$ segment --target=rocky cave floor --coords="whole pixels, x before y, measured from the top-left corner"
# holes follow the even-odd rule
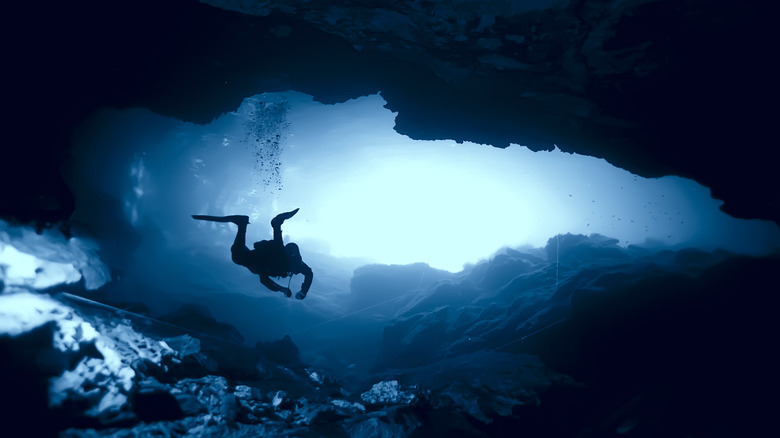
[[[4,436],[123,437],[148,436],[288,436],[292,437],[517,436],[595,437],[606,436],[741,436],[758,431],[771,414],[770,396],[777,368],[769,347],[778,326],[771,314],[777,301],[769,286],[780,260],[737,256],[720,251],[674,250],[655,251],[620,247],[610,238],[567,235],[542,250],[509,250],[418,292],[387,314],[382,347],[370,372],[356,377],[305,364],[290,337],[249,346],[232,339],[230,326],[198,313],[195,308],[179,311],[178,320],[194,322],[188,328],[79,297],[73,285],[36,289],[5,284],[0,299],[0,380]],[[372,267],[358,271],[355,276],[404,276],[405,267]]]
[[[402,385],[396,380],[379,380],[361,393],[352,393],[324,371],[309,368],[300,361],[297,349],[288,336],[278,342],[260,343],[253,348],[201,333],[192,336],[180,327],[83,299],[65,292],[49,294],[8,287],[1,298],[12,336],[2,336],[5,415],[12,413],[4,423],[20,434],[54,434],[65,437],[106,436],[409,436],[413,431],[427,428],[422,424],[432,420],[440,429],[458,434],[472,429],[475,436],[481,435],[472,423],[493,422],[482,413],[481,402],[466,387],[461,392],[433,393],[419,385]],[[539,403],[533,385],[572,384],[568,377],[544,372],[508,400],[489,401],[488,415],[511,414],[512,404]],[[543,366],[531,356],[518,360],[519,373],[525,365],[537,375]]]

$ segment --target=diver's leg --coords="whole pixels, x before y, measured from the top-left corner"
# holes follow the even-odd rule
[[[238,226],[238,230],[233,244],[231,247],[231,253],[232,259],[237,265],[247,266],[250,260],[250,251],[246,244],[246,232],[249,221],[248,216],[244,215],[214,216],[206,215],[192,215],[193,219],[225,223],[232,222]]]
[[[248,264],[250,256],[250,251],[246,244],[246,236],[247,226],[249,222],[248,220],[248,216],[241,215],[225,216],[231,220],[225,221],[234,223],[238,226],[238,230],[232,246],[231,247],[231,253],[232,259],[236,264],[244,266]]]
[[[239,265],[245,266],[249,263],[250,251],[245,242],[246,238],[247,222],[237,222],[238,230],[233,244],[231,247],[231,254],[233,262]]]
[[[271,220],[271,225],[273,229],[273,241],[277,244],[283,246],[282,234],[281,230],[281,226],[284,221],[292,217],[297,213],[299,209],[297,208],[292,211],[279,214]]]
[[[238,230],[233,244],[231,250],[235,247],[246,247],[246,236],[247,224],[238,223]]]

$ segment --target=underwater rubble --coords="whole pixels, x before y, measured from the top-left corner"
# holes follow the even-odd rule
[[[370,370],[341,373],[319,363],[311,365],[291,337],[248,344],[235,328],[208,315],[208,309],[188,304],[157,319],[78,296],[69,285],[40,290],[23,281],[0,285],[0,421],[5,436],[120,437],[156,436],[175,437],[269,436],[280,437],[549,437],[756,436],[772,416],[773,377],[778,366],[770,341],[779,333],[774,313],[778,299],[771,289],[780,258],[739,257],[723,251],[707,252],[689,249],[653,251],[634,247],[624,248],[604,236],[562,235],[550,240],[546,248],[507,250],[458,274],[437,276],[427,287],[386,305],[376,314],[352,321],[353,328],[381,324],[384,333],[378,345],[359,344],[361,337],[341,339],[341,343],[358,343],[352,348],[376,351]],[[372,275],[402,283],[420,282],[421,265],[403,268],[374,266],[360,271],[365,288],[374,283]],[[387,301],[387,293],[361,299],[366,309]],[[333,349],[341,345],[320,336],[321,350]]]
[[[480,412],[474,386],[453,384],[437,395],[416,385],[404,385],[393,379],[378,381],[361,393],[351,393],[325,372],[307,367],[289,349],[294,346],[288,337],[275,344],[287,345],[287,354],[267,355],[274,343],[259,343],[257,349],[211,337],[202,339],[187,333],[164,337],[159,333],[175,331],[175,326],[126,312],[123,318],[116,318],[117,310],[64,293],[52,295],[9,287],[0,297],[1,334],[0,347],[4,357],[3,372],[4,403],[10,401],[14,404],[4,407],[5,424],[18,433],[67,437],[192,436],[304,436],[395,437],[410,436],[432,412],[443,409],[452,414],[460,404],[464,411],[484,421],[491,421]],[[26,394],[12,401],[8,394]],[[144,319],[145,325],[133,320]]]

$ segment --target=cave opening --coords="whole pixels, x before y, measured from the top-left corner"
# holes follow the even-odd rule
[[[354,1],[347,9],[325,2],[301,2],[293,12],[274,6],[256,16],[217,9],[198,1],[63,4],[46,14],[29,5],[18,6],[42,40],[30,49],[18,44],[9,146],[23,145],[14,160],[3,160],[0,246],[0,387],[6,389],[0,414],[14,418],[29,410],[66,436],[200,432],[222,437],[239,428],[248,435],[387,436],[644,436],[743,435],[755,412],[772,419],[760,396],[776,365],[767,346],[776,330],[774,282],[780,244],[771,169],[768,114],[751,97],[765,95],[770,70],[760,54],[767,24],[745,5],[723,19],[699,2],[602,2],[531,2],[528,10],[497,2],[392,2],[393,11]],[[271,238],[270,218],[298,207],[301,211],[283,225],[284,242],[296,242],[316,276],[305,301],[270,292],[248,271],[230,260],[236,224],[194,221],[190,215],[249,215],[248,242]],[[302,287],[301,275],[277,280],[294,291]],[[722,51],[735,56],[724,65]]]
[[[385,300],[406,300],[417,291],[453,275],[469,275],[476,267],[513,250],[541,251],[564,235],[600,236],[619,249],[657,252],[693,249],[759,256],[777,251],[780,233],[774,222],[736,219],[722,213],[706,187],[681,177],[642,178],[599,159],[554,150],[535,152],[516,144],[502,149],[486,145],[448,141],[415,141],[394,131],[394,113],[387,109],[380,93],[337,104],[320,104],[307,94],[290,91],[247,97],[239,108],[204,125],[184,122],[141,109],[99,109],[75,131],[73,151],[62,171],[78,202],[70,223],[77,242],[95,242],[76,245],[72,257],[95,257],[102,270],[89,276],[100,298],[114,303],[135,303],[158,317],[190,303],[205,307],[219,321],[231,321],[247,342],[270,341],[289,334],[303,348],[319,346],[321,338],[309,336],[312,329],[349,313],[380,311]],[[232,224],[195,222],[190,215],[249,215],[248,242],[271,239],[270,217],[300,207],[300,213],[284,224],[284,240],[299,244],[304,261],[315,271],[314,285],[305,305],[266,291],[253,274],[231,262],[230,249],[237,228]],[[356,269],[369,265],[409,266],[418,280],[409,291],[398,290],[370,299],[355,297]],[[277,281],[295,291],[302,286],[302,275]],[[370,344],[378,345],[382,336],[375,324]],[[32,243],[25,248],[34,253],[46,245]],[[39,277],[56,271],[42,268]],[[73,264],[84,273],[85,262]],[[559,282],[557,255],[555,290]]]
[[[379,94],[324,106],[301,92],[260,94],[246,99],[239,109],[204,125],[179,122],[139,109],[119,111],[105,109],[85,124],[67,167],[68,178],[83,207],[106,195],[122,203],[124,219],[139,232],[165,235],[170,246],[229,245],[232,228],[192,223],[189,214],[247,214],[255,225],[248,228],[253,240],[270,237],[269,219],[279,212],[301,207],[301,212],[283,230],[290,240],[303,242],[303,251],[384,264],[422,263],[452,272],[487,258],[503,247],[543,246],[551,236],[564,233],[601,234],[618,240],[623,245],[682,247],[690,246],[708,250],[719,248],[749,254],[767,254],[778,247],[778,232],[771,222],[736,220],[719,211],[720,202],[711,198],[708,189],[688,179],[676,177],[642,178],[608,164],[604,160],[555,151],[532,152],[518,144],[502,149],[486,145],[448,141],[415,141],[393,131],[394,115]],[[76,211],[73,223],[90,226],[95,213],[88,207]]]

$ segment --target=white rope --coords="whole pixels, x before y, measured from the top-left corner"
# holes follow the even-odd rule
[[[490,351],[497,351],[517,343],[522,343],[526,341],[530,337],[537,334],[542,332],[559,324],[567,320],[567,318],[562,318],[562,319],[538,329],[528,334],[497,347],[490,349]]]
[[[421,286],[424,276],[425,273],[428,266],[427,264],[423,266],[423,270],[422,270],[420,279],[418,283],[417,289],[419,290]]]
[[[560,238],[560,234],[559,233],[556,237],[557,246],[556,249],[556,291],[558,290],[559,280],[559,249],[560,247],[559,242]]]
[[[420,287],[425,273],[427,269],[427,266],[425,266],[421,274],[421,276],[416,289],[412,291],[386,300],[340,316],[320,323],[318,323],[306,328],[300,329],[290,334],[295,334],[312,329],[313,328],[322,326],[362,312],[381,305],[394,301],[412,294],[420,293]]]
[[[305,331],[337,321],[352,315],[354,315],[377,306],[388,303],[395,300],[405,297],[413,293],[417,293],[417,290],[406,294],[397,296],[381,302],[366,307],[343,315],[333,319],[312,325],[312,326],[298,330],[290,334],[293,335]]]

